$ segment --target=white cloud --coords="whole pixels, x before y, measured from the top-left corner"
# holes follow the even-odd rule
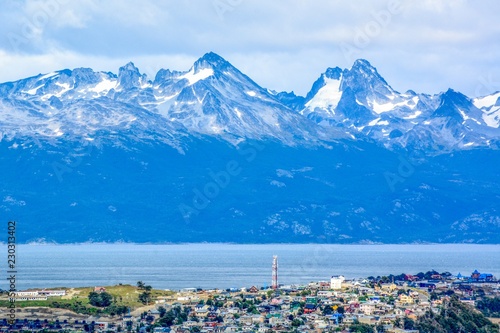
[[[294,91],[305,94],[319,74],[329,67],[350,67],[355,58],[367,58],[396,90],[414,89],[423,92],[434,93],[452,87],[472,96],[483,76],[500,82],[500,46],[497,41],[500,28],[496,15],[500,7],[497,0],[487,0],[480,2],[435,0],[415,1],[405,0],[313,1],[298,0],[254,1],[220,0],[203,1],[185,0],[174,1],[132,0],[28,0],[22,3],[8,3],[0,14],[0,29],[6,32],[2,37],[3,52],[0,61],[0,81],[12,80],[35,74],[64,68],[85,67],[116,72],[119,66],[131,60],[150,76],[159,68],[187,70],[194,60],[209,51],[217,52],[260,84],[271,89]],[[341,48],[342,44],[354,46],[352,54],[346,55]],[[400,2],[400,11],[391,12],[393,1]],[[50,10],[49,3],[56,3],[60,6]],[[44,20],[40,10],[47,12],[48,19]],[[17,43],[7,36],[19,36]],[[30,23],[35,29],[27,29]]]
[[[84,0],[69,2],[66,0],[30,0],[25,1],[23,9],[20,14],[34,26],[45,28],[48,24],[53,25],[59,28],[69,27],[78,28],[84,28],[90,17],[83,9],[96,7],[95,0]]]

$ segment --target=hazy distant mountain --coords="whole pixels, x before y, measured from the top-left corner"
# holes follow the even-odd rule
[[[208,52],[186,72],[160,70],[154,79],[142,74],[131,62],[120,68],[118,75],[84,68],[64,70],[0,84],[0,141],[1,177],[0,209],[5,217],[19,221],[18,237],[22,241],[44,238],[60,242],[125,240],[143,242],[184,241],[287,242],[500,242],[499,184],[500,93],[474,99],[452,90],[434,95],[395,91],[366,60],[357,60],[351,69],[329,68],[318,79],[305,97],[264,89],[218,55]]]

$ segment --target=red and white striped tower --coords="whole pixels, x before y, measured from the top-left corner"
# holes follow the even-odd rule
[[[277,289],[278,287],[278,256],[276,255],[273,256],[272,275],[272,289]]]

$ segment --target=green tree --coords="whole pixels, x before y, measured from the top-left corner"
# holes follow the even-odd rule
[[[415,327],[415,321],[409,318],[405,317],[403,321],[403,326],[405,330],[413,330]]]
[[[477,302],[476,306],[485,316],[500,318],[500,297],[495,297],[493,298],[485,298]]]
[[[436,314],[429,310],[422,316],[418,320],[415,324],[415,328],[419,330],[422,333],[426,333],[430,332],[435,333],[460,332],[491,333],[497,333],[499,329],[498,325],[494,324],[483,315],[471,307],[461,302],[458,297],[452,296],[449,302],[445,302],[440,312]]]
[[[91,305],[95,306],[99,306],[100,302],[100,298],[99,293],[95,292],[90,292],[88,296],[89,302]]]
[[[152,301],[151,294],[152,293],[145,291],[139,295],[138,298],[139,301],[144,304],[148,304]]]
[[[110,294],[106,292],[102,292],[101,294],[100,292],[101,303],[100,307],[106,307],[112,304],[113,296]]]
[[[296,318],[292,320],[292,326],[294,327],[298,327],[302,325],[303,325],[303,321],[297,318]]]
[[[165,307],[161,306],[159,306],[158,309],[159,314],[160,318],[164,316],[165,315],[167,311],[166,311]]]
[[[429,271],[425,273],[424,278],[428,280],[431,279],[432,275],[439,275],[439,272],[438,272],[434,270],[430,271]]]
[[[362,333],[373,333],[373,326],[366,324],[356,323],[352,325],[351,326],[349,332]]]
[[[168,311],[167,311],[163,317],[159,318],[159,319],[157,322],[162,325],[168,326],[172,326],[173,325],[176,318],[174,311],[170,310]]]
[[[90,292],[88,296],[89,302],[92,305],[98,307],[107,307],[112,304],[113,296],[110,294],[106,292],[96,293],[98,292]]]

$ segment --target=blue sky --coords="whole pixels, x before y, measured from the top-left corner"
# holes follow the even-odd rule
[[[364,58],[371,62],[394,89],[401,91],[412,89],[418,92],[437,93],[451,87],[472,96],[489,94],[500,89],[500,3],[496,0],[471,1],[461,0],[448,1],[440,0],[365,0],[349,1],[327,0],[310,1],[300,0],[162,0],[43,0],[13,1],[2,1],[0,15],[0,83],[64,68],[91,67],[96,70],[117,72],[119,67],[132,60],[142,71],[152,78],[160,68],[187,70],[197,58],[210,51],[218,53],[262,86],[279,91],[286,90],[305,95],[317,77],[329,67],[349,68],[356,58]]]

